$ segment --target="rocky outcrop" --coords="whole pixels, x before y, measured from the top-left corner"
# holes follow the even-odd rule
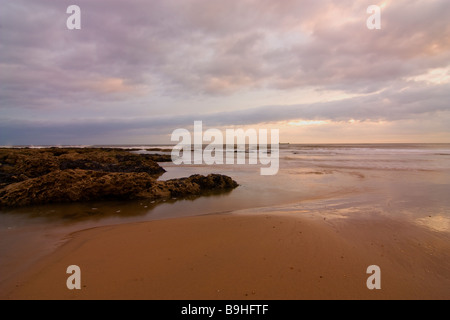
[[[15,207],[41,204],[116,199],[166,199],[198,195],[213,191],[228,190],[238,187],[237,183],[229,177],[216,174],[206,176],[196,175],[186,178],[158,181],[158,176],[165,170],[149,157],[113,149],[1,149],[0,154],[0,183],[4,184],[0,191],[0,207]]]
[[[156,162],[171,162],[172,160],[171,155],[161,154],[145,154],[144,156],[147,158],[152,160]]]
[[[60,202],[72,202],[114,198],[118,199],[133,198],[135,194],[141,191],[152,183],[153,179],[147,173],[111,173],[78,169],[70,170],[57,170],[43,176],[12,184],[0,190],[0,206],[5,207],[20,206]]]
[[[199,175],[193,175],[188,178],[175,179],[164,181],[157,181],[148,188],[142,191],[138,196],[142,198],[150,199],[173,198],[184,197],[194,195],[200,195],[208,192],[212,192],[222,190],[228,190],[236,188],[238,185],[234,180],[227,176],[216,174],[211,174],[207,176]]]
[[[212,174],[207,176],[195,175],[188,178],[176,179],[165,181],[158,181],[145,172],[122,173],[112,172],[104,172],[76,169],[57,170],[43,176],[12,184],[0,190],[0,207],[14,207],[41,204],[116,199],[159,199],[197,195],[210,191],[231,189],[237,187],[237,183],[227,176]]]
[[[56,170],[77,169],[89,170],[105,172],[144,172],[156,176],[160,175],[166,171],[161,167],[150,157],[146,155],[133,154],[127,151],[118,149],[98,148],[46,148],[42,149],[0,149],[0,188],[4,187],[9,184],[26,180],[30,178],[35,178],[47,174]]]

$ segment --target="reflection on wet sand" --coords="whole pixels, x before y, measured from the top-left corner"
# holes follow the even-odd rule
[[[419,218],[414,221],[420,226],[424,226],[432,230],[440,232],[445,232],[450,233],[450,217],[438,214],[439,215],[430,216],[423,218]]]

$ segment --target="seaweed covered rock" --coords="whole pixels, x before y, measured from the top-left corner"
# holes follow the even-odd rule
[[[153,155],[137,154],[118,149],[96,148],[74,148],[8,149],[0,149],[0,207],[14,207],[52,203],[74,202],[113,199],[117,200],[130,199],[159,199],[199,195],[212,191],[230,190],[237,187],[237,183],[229,177],[212,173],[208,176],[196,175],[186,178],[158,181],[157,178],[165,171],[154,159]]]
[[[43,176],[8,185],[0,191],[0,207],[11,207],[40,204],[66,202],[74,202],[107,199],[132,199],[140,192],[150,185],[155,180],[145,173],[113,173],[76,169],[57,170]]]
[[[199,195],[213,191],[228,190],[235,189],[238,185],[234,180],[227,176],[216,174],[211,174],[207,176],[199,175],[193,175],[187,178],[172,179],[165,181],[156,181],[149,189],[145,190],[141,193],[141,197],[151,199],[164,198],[183,197],[193,195]]]
[[[134,154],[120,149],[104,148],[58,148],[26,149],[5,148],[0,150],[0,188],[4,187],[9,184],[14,183],[41,176],[57,170],[78,169],[108,172],[144,172],[155,176],[160,175],[166,171],[151,158],[144,155]]]
[[[215,174],[206,176],[196,175],[188,178],[174,179],[166,181],[158,181],[146,172],[121,173],[115,172],[104,172],[76,169],[57,170],[43,176],[12,184],[0,190],[0,207],[17,207],[21,206],[54,203],[89,201],[96,200],[123,199],[159,199],[197,195],[216,190],[228,190],[237,187],[237,183],[229,177]]]

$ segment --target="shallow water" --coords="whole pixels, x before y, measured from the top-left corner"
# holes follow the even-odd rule
[[[40,206],[3,211],[0,215],[0,287],[14,274],[24,269],[40,257],[57,247],[68,233],[99,226],[233,211],[252,208],[275,207],[285,212],[333,217],[348,217],[366,215],[384,215],[398,219],[404,219],[437,232],[450,232],[450,144],[382,144],[378,145],[280,145],[280,170],[276,176],[261,176],[258,165],[175,166],[171,163],[160,163],[167,171],[160,179],[164,180],[197,174],[219,173],[229,175],[241,185],[231,192],[186,199],[174,199],[166,201],[138,201],[97,202]],[[256,153],[250,150],[246,156],[255,157]]]

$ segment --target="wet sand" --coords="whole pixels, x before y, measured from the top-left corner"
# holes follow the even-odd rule
[[[2,299],[262,299],[450,299],[450,236],[402,221],[382,217],[342,219],[307,218],[298,214],[275,212],[258,213],[258,209],[238,213],[163,220],[94,228],[71,234],[69,241],[25,273],[14,279],[14,290],[0,294]],[[66,268],[70,265],[78,265],[81,269],[82,290],[68,290]],[[381,290],[368,290],[366,269],[371,265],[378,265],[381,269]]]

